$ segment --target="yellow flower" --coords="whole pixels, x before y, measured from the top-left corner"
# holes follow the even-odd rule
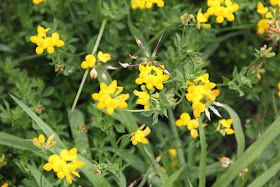
[[[8,187],[8,183],[3,183],[5,184],[1,185],[1,187]]]
[[[81,64],[81,68],[84,69],[91,68],[95,65],[96,61],[96,60],[95,56],[94,56],[90,54],[85,57],[85,62],[84,60]]]
[[[111,60],[111,57],[109,53],[105,53],[105,54],[101,51],[99,51],[98,54],[98,58],[101,62],[106,63],[110,60]]]
[[[264,14],[268,12],[268,8],[267,7],[263,7],[265,6],[260,2],[258,2],[257,7],[257,11],[258,13],[263,15]]]
[[[5,160],[5,154],[2,154],[0,158],[0,169],[6,165],[7,163]]]
[[[175,148],[171,148],[173,149],[169,149],[168,152],[172,157],[176,157],[177,156],[177,152]]]
[[[43,167],[44,170],[49,171],[54,170],[52,171],[56,172],[58,178],[61,179],[66,178],[67,182],[72,185],[72,181],[75,180],[72,174],[78,177],[80,177],[79,173],[76,171],[75,170],[82,167],[85,164],[81,161],[77,160],[77,150],[76,148],[72,148],[72,149],[68,151],[69,150],[64,149],[61,151],[60,156],[56,154],[50,156],[48,160],[48,164],[47,162]]]
[[[41,3],[42,2],[46,2],[48,0],[33,0],[33,4],[37,4],[36,5]]]
[[[64,41],[60,40],[59,37],[58,33],[56,33],[56,32],[52,34],[52,37],[47,37],[46,34],[50,29],[48,28],[46,29],[40,26],[38,26],[37,31],[37,36],[31,36],[30,39],[31,42],[36,44],[37,45],[36,50],[35,50],[37,54],[42,54],[46,48],[48,50],[46,51],[50,54],[54,53],[54,47],[60,47],[64,46]]]
[[[131,0],[131,8],[134,9],[138,8],[142,9],[146,9],[144,8],[148,9],[152,8],[153,4],[155,4],[159,7],[161,8],[164,7],[164,1],[162,0]]]
[[[54,134],[49,137],[46,143],[45,144],[45,140],[46,140],[44,135],[42,134],[40,134],[38,138],[35,138],[32,140],[34,145],[39,148],[43,151],[53,148],[56,144],[56,143],[57,142],[53,141],[54,137]]]
[[[140,73],[138,78],[135,81],[135,83],[140,85],[145,83],[148,90],[152,90],[154,86],[156,89],[161,90],[164,88],[163,83],[169,79],[169,76],[163,73],[164,66],[158,67],[155,66],[150,63],[146,63],[146,65],[139,65],[139,69]]]
[[[133,145],[137,145],[138,143],[147,144],[148,144],[148,140],[145,137],[149,135],[151,131],[152,130],[148,127],[147,126],[144,130],[145,125],[143,124],[137,131],[132,133],[132,137],[131,140]]]
[[[260,34],[262,34],[266,31],[265,30],[269,28],[269,20],[267,19],[263,19],[259,20],[257,24],[258,28],[257,32]]]
[[[234,134],[234,131],[231,127],[233,120],[231,119],[226,119],[228,120],[223,119],[221,120],[219,120],[219,124],[217,128],[218,132],[219,130],[220,132],[224,137],[226,134],[229,135]]]
[[[97,101],[99,101],[98,105],[97,103],[97,108],[100,109],[107,108],[107,112],[110,116],[111,115],[113,114],[115,109],[119,107],[120,108],[127,108],[127,104],[126,101],[129,97],[129,94],[119,94],[122,92],[123,88],[124,87],[119,87],[117,86],[117,82],[115,79],[108,87],[105,83],[101,83],[100,85],[100,89],[99,93],[96,93],[92,94],[92,98]]]
[[[181,126],[187,126],[187,128],[190,132],[190,133],[193,138],[197,138],[198,134],[198,131],[195,129],[198,128],[199,124],[197,117],[196,119],[191,119],[188,113],[182,113],[180,117],[181,118],[176,121],[176,126],[180,127]]]

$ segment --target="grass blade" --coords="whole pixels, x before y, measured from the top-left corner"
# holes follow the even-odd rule
[[[235,133],[235,137],[237,142],[237,157],[238,157],[244,152],[245,148],[245,138],[242,127],[240,119],[236,112],[230,107],[226,105],[224,105],[223,108],[228,112],[230,116],[233,120],[233,125]]]
[[[22,102],[14,96],[10,94],[11,98],[29,115],[36,123],[39,127],[45,134],[45,135],[49,137],[53,134],[55,134],[55,138],[54,139],[56,142],[58,147],[63,148],[65,148],[64,144],[62,142],[59,137],[44,121],[40,118],[28,107]]]
[[[41,174],[39,170],[38,172],[38,169],[28,164],[27,165],[28,168],[32,174],[38,185],[39,187],[40,185],[40,180]],[[42,183],[44,187],[52,187],[51,183],[43,176],[42,177]]]
[[[235,162],[224,174],[219,177],[217,181],[213,184],[213,187],[228,186],[240,172],[256,159],[264,150],[280,133],[280,117],[278,117],[271,125],[263,134],[263,135],[259,137],[259,139],[250,146]]]

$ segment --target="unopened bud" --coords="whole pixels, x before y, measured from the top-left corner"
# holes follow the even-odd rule
[[[90,77],[96,79],[98,74],[95,68],[93,68],[90,72]]]
[[[51,144],[53,140],[55,135],[53,134],[48,138],[47,143],[50,144]]]
[[[38,139],[39,138],[34,138],[33,141],[33,143],[36,147],[41,148],[42,146]]]
[[[106,83],[108,80],[106,75],[103,71],[102,73],[102,77],[104,81],[105,79]]]

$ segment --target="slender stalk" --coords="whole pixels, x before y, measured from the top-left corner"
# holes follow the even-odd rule
[[[178,156],[179,160],[181,163],[181,164],[185,165],[185,159],[183,150],[181,141],[180,141],[177,129],[175,122],[175,119],[174,114],[171,108],[169,108],[168,111],[168,116],[169,122],[171,129],[172,132],[176,140],[175,139],[176,143],[177,146],[176,147],[178,150]]]
[[[188,148],[188,154],[187,152],[188,158],[187,156],[188,160],[187,158],[188,165],[191,166],[189,167],[194,166],[195,159],[194,158],[195,147],[195,143],[194,139],[193,139],[189,141]]]
[[[253,24],[241,25],[229,27],[227,27],[219,29],[216,31],[214,32],[217,34],[221,32],[227,31],[238,30],[248,29],[249,28],[256,27],[256,25],[254,22]]]
[[[42,162],[41,160],[42,164],[41,172],[40,179],[40,187],[43,187],[42,182],[43,170],[44,156],[44,151],[42,151]]]
[[[85,72],[82,80],[77,93],[73,104],[72,107],[71,112],[73,112],[79,99],[80,95],[84,85],[85,81],[86,81],[89,70],[88,68]],[[93,56],[97,50],[98,47],[102,37],[107,21],[107,19],[104,19],[101,26],[98,36],[93,49],[92,54]]]
[[[133,113],[142,112],[149,111],[152,109],[141,109],[135,110],[120,108],[117,109],[120,110]]]
[[[200,162],[199,169],[199,187],[205,187],[206,185],[206,165],[207,153],[206,142],[204,128],[203,126],[201,116],[199,119],[199,132],[201,148]]]
[[[279,116],[278,112],[275,100],[274,91],[272,91],[272,104],[275,115],[275,118],[277,118],[278,114]]]

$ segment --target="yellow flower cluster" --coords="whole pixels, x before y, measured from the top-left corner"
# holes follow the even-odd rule
[[[232,0],[207,0],[208,9],[207,9],[206,13],[199,13],[197,16],[198,22],[202,22],[203,23],[207,22],[209,17],[213,15],[217,16],[216,17],[216,22],[219,23],[223,23],[223,22],[225,18],[229,21],[231,22],[234,21],[235,18],[233,13],[237,11],[239,9],[239,5],[235,3],[234,4],[230,1]],[[224,5],[226,6],[223,6]]]
[[[40,26],[38,26],[37,31],[37,36],[31,36],[30,39],[31,42],[36,44],[37,45],[36,49],[36,53],[38,54],[42,54],[46,48],[48,50],[46,51],[50,54],[54,53],[54,47],[60,47],[64,46],[64,41],[60,40],[59,38],[59,34],[55,32],[53,33],[51,37],[47,37],[46,34],[50,29],[51,28],[48,28],[46,29]]]
[[[155,100],[157,102],[159,97],[159,93],[158,92],[154,93],[155,89],[150,90],[150,91],[146,89],[146,88],[143,84],[141,87],[142,91],[134,90],[133,94],[134,93],[137,97],[138,95],[138,98],[136,102],[137,104],[145,106],[144,107],[144,109],[149,109],[150,107],[150,102],[149,104],[150,99]]]
[[[8,183],[3,183],[5,184],[1,185],[1,187],[8,187]]]
[[[150,63],[146,63],[146,65],[139,65],[139,69],[140,73],[138,78],[135,81],[136,84],[140,85],[142,84],[146,84],[147,89],[150,90],[154,87],[155,87],[159,90],[161,90],[164,88],[163,83],[163,82],[168,80],[169,78],[169,76],[163,73],[164,66],[162,64],[161,67],[157,67],[153,65]]]
[[[153,4],[157,4],[157,6],[161,8],[164,7],[164,1],[162,0],[131,0],[131,5],[132,9],[140,8],[141,9],[146,9],[144,8],[148,9],[152,8]]]
[[[93,68],[95,66],[96,62],[96,57],[90,54],[85,57],[85,62],[84,60],[81,64],[81,68],[84,69]],[[101,51],[99,51],[98,54],[98,60],[104,63],[107,63],[110,59],[111,61],[111,57],[109,53],[104,53]]]
[[[63,149],[60,153],[60,155],[55,154],[50,156],[48,160],[48,164],[47,162],[43,167],[44,170],[49,171],[53,170],[54,171],[57,173],[57,177],[60,179],[66,178],[67,182],[72,185],[72,181],[75,180],[72,174],[78,177],[80,177],[79,173],[76,171],[75,170],[82,167],[84,164],[84,162],[78,160],[77,157],[77,149],[75,148],[73,148],[68,151],[69,150]]]
[[[99,93],[96,93],[92,94],[92,98],[97,101],[99,101],[98,105],[97,103],[97,108],[100,109],[107,108],[107,112],[110,116],[111,115],[113,114],[115,109],[119,107],[120,108],[125,108],[128,106],[126,102],[126,101],[129,97],[129,94],[119,94],[123,91],[123,87],[119,87],[117,86],[117,82],[115,79],[108,87],[105,83],[101,83],[100,85],[100,89]]]
[[[259,34],[263,34],[269,27],[269,26],[274,24],[274,22],[270,22],[269,18],[270,19],[273,18],[273,17],[270,11],[269,12],[269,8],[273,8],[272,9],[274,13],[276,12],[276,8],[269,7],[265,7],[261,2],[258,2],[257,7],[257,13],[261,14],[262,18],[262,19],[259,20],[257,26],[258,27],[257,31]],[[270,0],[270,4],[273,6],[278,5],[278,10],[280,7],[280,0],[278,3],[278,0]]]
[[[134,132],[131,134],[132,136],[131,140],[133,145],[135,146],[136,145],[139,143],[146,144],[148,144],[148,141],[145,137],[149,135],[151,131],[152,130],[148,127],[147,126],[144,130],[145,124],[144,124],[135,132]]]
[[[193,138],[197,138],[198,134],[198,131],[196,129],[198,128],[199,124],[197,117],[196,119],[191,119],[190,115],[187,113],[182,113],[180,117],[181,118],[176,121],[176,126],[180,127],[183,126],[187,126],[188,130],[190,130],[190,133]]]
[[[43,151],[53,148],[56,144],[56,143],[54,140],[53,142],[54,138],[55,135],[54,134],[49,137],[46,143],[45,140],[45,136],[41,134],[40,134],[38,138],[34,138],[33,140],[33,144],[37,147],[41,149]]]
[[[219,122],[219,124],[217,128],[218,132],[219,130],[220,132],[224,137],[226,134],[229,135],[234,134],[234,130],[231,127],[233,120],[231,119],[221,119],[223,120],[219,120],[218,124]]]
[[[33,0],[33,4],[37,4],[35,5],[42,3],[42,2],[46,2],[48,0]]]
[[[210,106],[219,94],[220,92],[218,89],[212,90],[216,85],[215,83],[209,81],[209,74],[207,73],[203,75],[198,77],[194,80],[194,83],[189,81],[185,81],[189,86],[187,90],[189,92],[185,95],[187,100],[192,102],[193,112],[194,117],[198,118],[205,110],[205,106],[206,107]]]
[[[279,81],[277,87],[278,85],[278,97],[280,97],[280,83]]]

